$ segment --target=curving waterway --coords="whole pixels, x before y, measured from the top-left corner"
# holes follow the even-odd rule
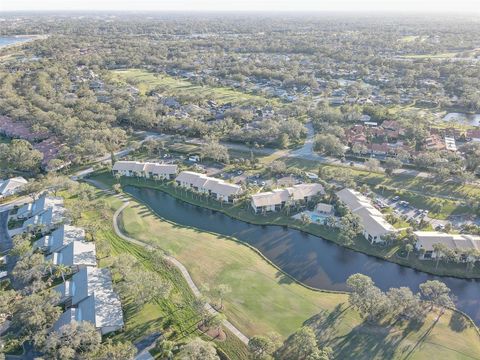
[[[207,209],[186,203],[158,190],[126,186],[125,191],[148,205],[160,216],[175,223],[234,237],[255,247],[284,271],[306,284],[317,288],[333,290],[346,290],[346,278],[355,273],[360,273],[370,276],[381,289],[386,290],[391,287],[407,286],[417,293],[419,284],[432,279],[437,279],[446,283],[455,295],[457,307],[472,317],[480,325],[480,281],[434,276],[344,248],[324,239],[285,227],[256,225],[234,219],[220,212]]]

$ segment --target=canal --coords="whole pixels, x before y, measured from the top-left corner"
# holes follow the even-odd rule
[[[295,230],[279,226],[271,226],[255,225],[234,219],[220,212],[203,208],[184,202],[158,190],[126,186],[125,191],[148,205],[161,217],[179,224],[234,237],[255,247],[284,271],[306,284],[320,289],[339,290],[346,290],[345,280],[352,274],[361,273],[370,276],[381,289],[386,290],[391,287],[409,286],[415,293],[419,290],[418,285],[428,280],[438,279],[447,284],[456,297],[456,306],[473,318],[480,325],[480,281],[434,276],[344,248],[324,239]]]

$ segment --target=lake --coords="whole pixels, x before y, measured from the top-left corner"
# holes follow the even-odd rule
[[[446,122],[453,122],[465,125],[478,126],[480,126],[480,114],[476,114],[454,113],[448,113],[448,114],[444,116],[442,120]]]
[[[351,274],[360,273],[370,276],[381,289],[386,290],[391,287],[409,286],[415,293],[419,290],[418,285],[428,280],[437,279],[446,283],[457,297],[456,306],[469,315],[479,324],[480,320],[480,281],[433,276],[419,271],[347,249],[324,239],[285,227],[256,225],[234,219],[220,212],[207,209],[186,203],[158,190],[126,186],[125,191],[134,197],[146,203],[161,217],[179,224],[234,237],[255,247],[280,268],[305,284],[321,289],[338,290],[346,290],[346,280]]]
[[[32,38],[28,37],[19,37],[11,36],[8,36],[4,37],[0,37],[0,48],[6,46],[18,43],[29,41]]]

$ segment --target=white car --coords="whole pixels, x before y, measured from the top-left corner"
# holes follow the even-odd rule
[[[310,172],[306,172],[305,175],[308,178],[312,180],[315,180],[319,178],[318,175],[315,174]]]

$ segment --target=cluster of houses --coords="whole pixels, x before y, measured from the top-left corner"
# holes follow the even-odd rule
[[[359,217],[364,237],[373,244],[374,243],[384,243],[387,236],[395,232],[395,230],[393,226],[385,220],[384,216],[378,209],[374,207],[369,199],[356,190],[346,188],[337,192],[336,194],[338,198],[351,212]]]
[[[339,200],[353,213],[359,216],[360,222],[363,229],[363,236],[372,243],[384,243],[388,236],[398,231],[390,224],[385,219],[383,214],[371,204],[371,200],[357,191],[346,188],[336,193]],[[465,261],[470,255],[468,253],[480,252],[480,236],[464,234],[451,234],[435,231],[415,231],[414,234],[416,240],[415,247],[421,260],[426,260],[444,256],[445,255],[435,251],[436,243],[460,255],[460,258]]]
[[[16,214],[11,215],[17,219],[24,221],[19,232],[24,232],[39,228],[42,237],[33,244],[34,249],[40,251],[45,255],[45,259],[55,266],[64,266],[74,273],[72,277],[54,288],[61,295],[61,304],[66,309],[54,326],[55,331],[65,324],[75,321],[87,321],[91,323],[103,334],[122,329],[124,324],[121,304],[118,296],[114,290],[109,269],[97,268],[96,248],[94,242],[86,241],[84,229],[68,225],[62,198],[44,195],[34,201],[19,208]]]
[[[345,140],[351,150],[362,155],[389,156],[396,156],[401,150],[414,157],[418,152],[414,147],[408,146],[404,143],[405,129],[397,121],[391,120],[386,120],[380,126],[375,122],[370,121],[369,116],[362,116],[363,123],[354,125],[345,131]],[[453,152],[458,152],[458,147],[457,142],[480,141],[480,129],[470,129],[463,131],[454,128],[438,129],[432,128],[429,135],[424,139],[423,150],[430,151],[436,151],[447,150]]]
[[[390,155],[396,155],[400,150],[411,151],[411,149],[405,145],[401,139],[405,134],[404,130],[397,121],[384,121],[380,126],[376,122],[364,121],[363,124],[358,124],[353,126],[345,131],[345,138],[348,145],[352,150],[354,152],[358,152],[362,155],[370,154],[383,156]]]
[[[177,165],[171,164],[165,164],[146,162],[145,163],[134,161],[118,161],[114,163],[112,169],[113,173],[122,176],[132,177],[133,176],[138,177],[142,177],[159,180],[168,180],[172,179],[176,176],[177,172]]]
[[[296,204],[309,202],[316,196],[325,194],[325,191],[322,185],[317,183],[310,183],[306,184],[298,184],[291,187],[284,188],[271,191],[258,193],[251,196],[251,207],[255,213],[262,213],[279,211],[288,206],[295,206]]]
[[[154,163],[146,163],[131,161],[117,161],[113,167],[114,174],[157,179],[171,179],[175,178],[175,182],[178,187],[191,190],[202,194],[206,194],[218,201],[232,203],[246,191],[242,186],[202,174],[190,171],[182,171],[175,177],[177,169],[174,165]],[[384,215],[373,205],[370,199],[356,190],[345,188],[335,193],[338,199],[342,203],[354,214],[358,216],[364,237],[372,244],[384,244],[388,237],[398,231],[386,220]],[[250,204],[253,212],[257,214],[280,211],[288,207],[302,206],[311,201],[320,195],[324,195],[325,191],[322,185],[317,183],[302,183],[289,187],[276,189],[251,195]],[[453,250],[464,252],[469,249],[480,250],[480,237],[468,235],[454,235],[438,232],[425,232],[419,231],[415,233],[417,239],[416,246],[419,253],[420,259],[429,259],[435,257],[433,244],[440,243]],[[331,216],[333,212],[332,206],[328,204],[318,203],[313,215]]]
[[[469,252],[480,252],[480,236],[464,234],[451,234],[434,231],[416,231],[414,234],[417,240],[415,246],[420,255],[420,259],[434,259],[445,255],[437,252],[436,253],[435,244],[442,244],[444,247],[453,251],[460,255],[462,260],[467,260]]]
[[[47,131],[33,131],[30,126],[23,122],[14,120],[6,116],[0,116],[0,134],[10,138],[27,140],[33,144],[33,148],[37,150],[43,154],[42,164],[42,168],[47,171],[57,170],[61,167],[51,167],[51,160],[56,159],[65,145],[54,135]],[[68,161],[62,165],[63,166],[68,165]]]
[[[27,183],[27,179],[26,181],[23,177],[15,177],[8,179],[4,180],[0,180],[0,199],[8,197],[14,195],[20,191]]]

